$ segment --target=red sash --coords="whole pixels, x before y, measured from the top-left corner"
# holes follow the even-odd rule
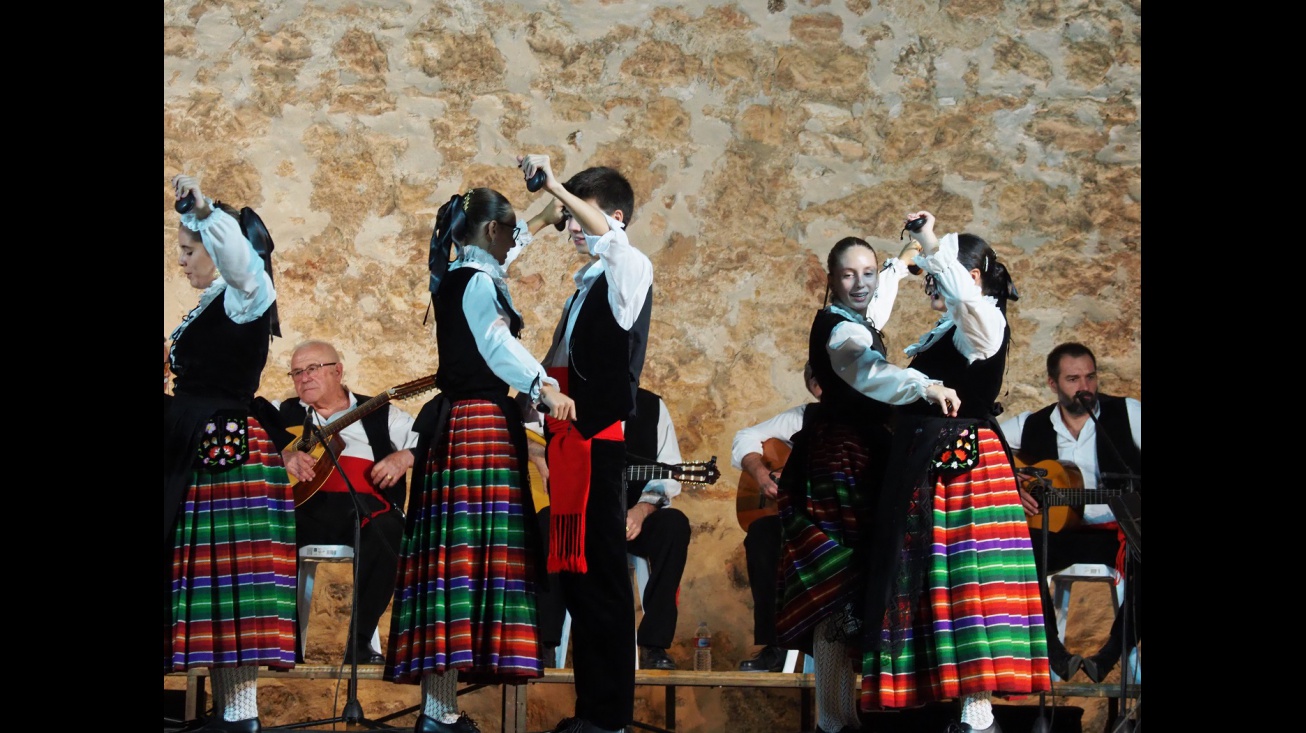
[[[547,448],[547,461],[549,468],[550,513],[548,571],[586,573],[588,568],[584,552],[585,542],[585,515],[591,479],[591,439],[584,439],[571,422],[545,416],[550,438]],[[618,421],[599,432],[593,439],[622,440],[624,435],[622,422]],[[551,367],[546,371],[559,382],[560,391],[566,394],[568,387],[568,367]]]

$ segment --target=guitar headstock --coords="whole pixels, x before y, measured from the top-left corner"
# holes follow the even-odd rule
[[[677,464],[672,473],[674,478],[684,484],[705,485],[714,485],[720,476],[720,472],[716,465],[717,457],[713,456],[709,461],[692,462]]]
[[[392,388],[386,392],[391,399],[404,399],[434,389],[436,385],[436,375],[433,374]]]

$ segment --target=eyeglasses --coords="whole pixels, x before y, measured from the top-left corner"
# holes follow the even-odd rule
[[[296,380],[306,374],[310,376],[316,375],[319,370],[323,367],[332,366],[338,364],[338,362],[332,362],[328,363],[317,363],[311,364],[304,368],[300,369],[295,369],[286,373],[292,380]]]

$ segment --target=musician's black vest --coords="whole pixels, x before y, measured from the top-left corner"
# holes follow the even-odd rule
[[[359,421],[364,430],[373,453],[374,461],[379,461],[397,450],[391,441],[388,428],[388,411],[391,405],[386,405],[362,417]],[[304,426],[307,411],[299,399],[288,399],[281,404],[278,411],[282,426],[288,428]],[[385,497],[392,505],[403,508],[406,497],[406,477],[401,476],[397,483],[385,491]],[[358,406],[372,399],[370,396],[354,393]]]
[[[573,422],[580,434],[588,439],[615,422],[632,419],[637,411],[636,395],[645,358],[653,297],[651,285],[647,293],[642,310],[629,330],[622,328],[616,320],[608,301],[609,286],[605,274],[596,281],[586,296],[572,331],[568,354],[569,374],[568,394],[576,403],[579,418]]]
[[[819,402],[825,414],[870,423],[887,424],[892,414],[892,407],[888,404],[871,399],[847,383],[835,371],[831,363],[827,346],[831,333],[839,323],[852,321],[828,309],[821,309],[815,316],[809,338],[809,358],[816,380],[823,390]],[[886,353],[880,332],[866,325],[873,338],[873,348],[881,354]]]
[[[441,358],[435,384],[454,401],[465,397],[492,394],[499,395],[508,394],[509,386],[494,374],[480,353],[463,309],[463,297],[471,278],[481,271],[471,267],[460,267],[448,272],[438,291],[435,307],[437,348]],[[510,315],[509,331],[515,338],[519,335],[522,325],[520,318],[500,290],[496,291],[500,303]]]
[[[658,424],[660,396],[645,389],[639,389],[636,395],[636,414],[639,418],[628,421],[625,426],[626,452],[636,458],[629,459],[627,463],[642,463],[644,459],[657,461],[658,439]],[[627,480],[626,484],[627,508],[633,507],[638,501],[649,480]]]
[[[1129,422],[1125,398],[1098,393],[1097,399],[1100,406],[1097,431],[1105,435],[1106,440],[1096,440],[1096,448],[1099,473],[1130,473],[1141,476],[1141,452],[1135,444]],[[1051,413],[1058,407],[1055,403],[1031,414],[1025,422],[1021,437],[1020,457],[1028,463],[1058,459],[1057,436],[1051,421]],[[1107,444],[1107,440],[1118,449],[1124,461],[1124,466]],[[1098,488],[1109,489],[1126,487],[1104,482]],[[1141,493],[1141,486],[1135,486]]]

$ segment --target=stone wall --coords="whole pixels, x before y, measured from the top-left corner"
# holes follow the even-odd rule
[[[301,339],[325,337],[341,347],[349,386],[372,393],[435,372],[437,360],[427,312],[426,252],[436,211],[453,193],[483,184],[501,190],[526,217],[546,202],[526,191],[514,155],[547,152],[562,179],[589,165],[613,165],[631,179],[638,203],[629,234],[655,265],[654,311],[644,383],[666,397],[686,460],[718,459],[723,475],[715,487],[689,487],[676,503],[692,520],[694,536],[673,657],[689,666],[691,637],[699,619],[715,629],[717,668],[732,669],[753,650],[750,605],[734,499],[739,472],[728,465],[732,434],[807,398],[800,375],[811,316],[823,301],[825,253],[843,235],[863,236],[885,257],[898,254],[903,215],[924,207],[938,215],[940,232],[969,231],[987,238],[1012,271],[1021,296],[1009,311],[1014,340],[1002,401],[1010,414],[1050,402],[1043,366],[1046,351],[1063,340],[1082,340],[1097,351],[1103,391],[1141,397],[1141,3],[1114,0],[893,2],[859,0],[488,2],[164,0],[163,333],[168,334],[197,299],[176,265],[176,216],[167,179],[180,171],[197,175],[207,195],[258,210],[276,241],[275,273],[284,338],[275,340],[260,392],[274,398],[293,393],[285,373],[290,350]],[[509,285],[525,318],[524,345],[542,356],[580,260],[563,236],[547,229],[513,266]],[[757,705],[727,692],[701,692],[681,702],[683,731],[746,730]],[[906,281],[886,333],[895,363],[906,364],[900,350],[931,326],[934,317],[915,279]],[[265,724],[321,717],[313,711],[265,713]],[[768,716],[797,730],[796,710]],[[567,712],[560,702],[539,715]],[[415,414],[421,399],[400,403]]]

